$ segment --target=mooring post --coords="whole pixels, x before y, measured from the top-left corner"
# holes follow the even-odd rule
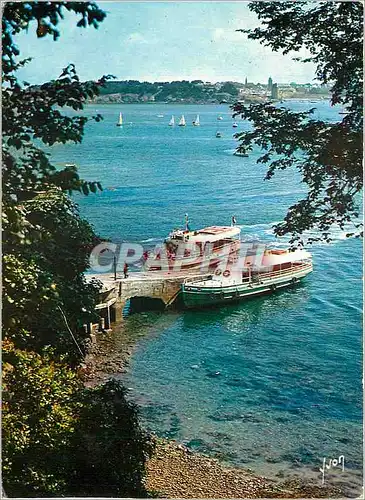
[[[115,303],[115,320],[117,323],[123,320],[123,310],[126,303],[126,301],[119,300],[119,301]]]
[[[116,282],[117,278],[117,261],[115,253],[113,256],[113,261],[114,275],[114,279]]]
[[[110,307],[108,304],[107,311],[107,321],[106,328],[109,329],[111,328],[111,322],[110,311]]]

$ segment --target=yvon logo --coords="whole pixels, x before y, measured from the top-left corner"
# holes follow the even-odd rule
[[[326,463],[328,458],[324,457],[323,460],[323,466],[319,468],[320,472],[322,472],[322,484],[324,484],[325,480],[325,471],[337,467],[342,467],[342,472],[344,471],[344,467],[345,461],[344,455],[340,455],[337,459],[330,459],[328,464]]]

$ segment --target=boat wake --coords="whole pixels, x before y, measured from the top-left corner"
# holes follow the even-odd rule
[[[147,239],[141,240],[141,243],[146,243],[161,242],[162,240],[162,238],[149,238]]]
[[[237,226],[242,229],[242,241],[247,242],[259,241],[281,247],[285,247],[289,245],[290,235],[288,235],[276,238],[274,234],[273,226],[278,224],[282,221],[272,221],[274,222],[248,225],[243,225]],[[347,224],[344,229],[334,227],[329,233],[332,242],[318,241],[313,243],[313,246],[326,246],[335,244],[348,239],[347,234],[354,232],[355,228],[352,224]],[[321,232],[315,229],[307,231],[303,234],[304,241],[309,241],[307,239],[321,237]]]
[[[236,226],[242,228],[243,230],[250,229],[260,229],[262,228],[263,230],[272,228],[272,226],[277,224],[281,222],[282,221],[272,221],[274,222],[265,223],[251,224],[246,225],[246,224]]]

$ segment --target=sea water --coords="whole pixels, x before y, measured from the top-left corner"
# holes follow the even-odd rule
[[[245,467],[272,478],[309,477],[321,484],[323,458],[328,460],[344,456],[345,468],[326,469],[325,482],[341,484],[349,495],[359,495],[362,478],[362,241],[346,238],[346,231],[335,230],[332,244],[315,244],[310,249],[313,255],[314,271],[299,287],[272,295],[212,309],[161,313],[141,313],[126,320],[127,326],[144,332],[132,359],[130,373],[122,378],[130,389],[130,397],[139,403],[144,426],[160,435],[181,441],[196,450],[218,457],[227,463]],[[193,229],[209,225],[228,225],[233,214],[242,228],[242,240],[273,243],[272,224],[282,220],[289,206],[305,195],[305,189],[296,171],[282,171],[269,181],[264,181],[265,166],[255,163],[261,152],[255,149],[248,158],[233,156],[237,143],[232,134],[249,129],[249,122],[238,120],[238,129],[231,128],[233,121],[228,105],[97,105],[86,107],[86,115],[102,113],[104,122],[88,124],[82,145],[57,145],[51,149],[55,164],[76,163],[82,176],[88,180],[101,180],[105,191],[87,197],[75,196],[82,213],[102,236],[113,240],[139,242],[150,248],[162,241],[172,228],[182,225],[187,212]],[[298,111],[317,107],[315,115],[322,119],[337,120],[340,109],[330,107],[327,101],[313,103],[292,101],[284,104]],[[167,126],[172,114],[176,121],[185,114],[187,127]],[[124,127],[116,127],[119,112],[123,113]],[[193,128],[192,123],[198,113],[202,126]],[[276,243],[285,247],[287,238]]]

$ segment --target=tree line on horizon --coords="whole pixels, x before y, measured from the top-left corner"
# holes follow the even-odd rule
[[[232,104],[239,99],[245,99],[249,101],[249,96],[240,95],[240,91],[245,90],[249,93],[256,91],[270,90],[269,85],[267,84],[247,82],[243,83],[229,81],[212,83],[201,80],[180,80],[168,82],[153,82],[134,80],[113,80],[106,81],[104,85],[100,87],[99,97],[96,98],[97,102],[120,102],[118,98],[125,102],[175,102],[186,101],[206,103],[227,103]],[[295,96],[302,97],[307,95],[312,97],[321,96],[329,97],[327,85],[318,86],[309,84],[299,84],[292,82],[289,86],[296,91]],[[29,89],[35,92],[39,91],[43,87],[40,85],[32,85]]]
[[[205,83],[199,80],[189,81],[184,80],[168,82],[157,82],[153,83],[145,82],[141,82],[137,80],[129,80],[125,81],[108,81],[99,94],[103,95],[116,93],[129,94],[136,94],[140,96],[149,95],[153,95],[156,101],[164,101],[169,97],[202,99],[213,96],[218,93],[221,94],[228,94],[233,97],[237,97],[239,92],[238,86],[229,82],[222,83],[219,88],[215,85]]]
[[[173,100],[177,101],[191,99],[195,101],[210,102],[220,102],[224,100],[233,104],[237,100],[242,89],[249,90],[269,90],[269,85],[260,83],[245,83],[228,81],[213,83],[200,80],[182,80],[167,82],[152,82],[133,80],[128,80],[120,81],[115,80],[107,82],[100,92],[101,96],[115,94],[127,95],[131,94],[141,99],[146,96],[153,97],[154,102],[164,102]],[[327,86],[318,87],[308,84],[300,84],[292,83],[290,86],[298,91],[300,94],[307,93],[311,95],[324,95],[328,96],[328,90]]]

